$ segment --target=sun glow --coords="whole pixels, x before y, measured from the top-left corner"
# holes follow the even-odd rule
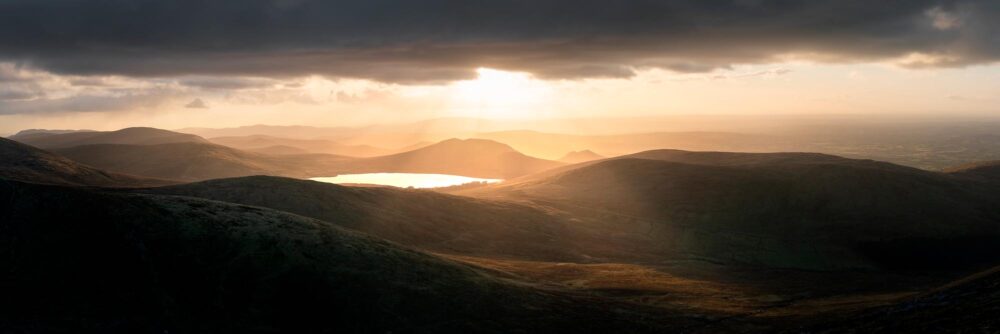
[[[530,73],[509,72],[479,67],[477,79],[456,82],[451,86],[453,99],[453,112],[467,116],[507,118],[523,117],[536,115],[541,105],[545,103],[551,91],[551,87],[547,83],[534,78]]]

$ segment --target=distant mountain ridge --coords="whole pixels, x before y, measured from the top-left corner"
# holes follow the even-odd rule
[[[214,143],[250,151],[260,151],[265,148],[282,147],[288,147],[297,148],[307,153],[318,153],[331,154],[355,157],[371,157],[394,153],[392,150],[376,147],[369,145],[344,145],[331,140],[283,138],[265,135],[250,135],[248,136],[215,137],[208,140]]]
[[[154,145],[158,144],[191,142],[196,143],[209,143],[206,139],[194,135],[147,127],[135,127],[111,131],[93,131],[51,132],[21,132],[9,138],[37,147],[46,149],[98,144]]]
[[[385,156],[362,159],[347,162],[344,167],[344,171],[357,173],[380,172],[429,173],[449,174],[485,178],[510,178],[534,173],[563,165],[559,162],[531,157],[523,154],[506,145],[492,140],[476,139],[449,139],[411,151]]]
[[[102,144],[77,146],[53,150],[71,159],[106,170],[145,176],[190,181],[195,181],[218,178],[258,175],[278,175],[298,177],[309,177],[334,168],[341,162],[350,158],[324,154],[284,155],[279,156],[253,153],[215,144],[195,142],[182,142],[152,145],[136,145]]]
[[[571,164],[596,160],[606,158],[598,154],[588,149],[588,150],[575,151],[571,151],[557,161]]]
[[[88,166],[58,155],[8,139],[0,138],[0,178],[36,183],[83,186],[120,187],[144,187],[171,184],[176,182],[165,180],[158,180],[127,175],[104,171]]]

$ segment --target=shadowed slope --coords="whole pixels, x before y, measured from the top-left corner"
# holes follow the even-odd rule
[[[132,127],[109,132],[89,131],[62,133],[52,132],[21,132],[9,138],[34,146],[48,149],[83,145],[100,144],[152,145],[170,143],[208,143],[208,141],[198,136],[194,135],[147,127]]]
[[[661,331],[667,328],[648,327],[642,322],[659,318],[659,323],[674,326],[692,323],[682,319],[668,320],[639,308],[529,289],[490,277],[476,270],[322,222],[267,209],[181,197],[115,194],[18,183],[0,184],[0,219],[5,233],[0,234],[0,257],[5,263],[0,282],[4,303],[0,303],[0,332],[414,332],[496,332]]]
[[[878,162],[804,153],[748,154],[708,152],[654,151],[598,162],[580,164],[466,192],[479,196],[527,199],[597,219],[622,221],[624,225],[649,226],[652,242],[662,245],[668,254],[702,257],[713,261],[817,269],[833,269],[845,267],[873,267],[903,269],[969,265],[973,262],[998,258],[1000,250],[1000,190],[986,183],[972,182],[942,174]]]
[[[58,155],[7,139],[0,138],[0,178],[29,182],[34,183],[109,187],[144,187],[171,184],[175,182],[170,181],[149,179],[102,171],[76,162]]]
[[[219,178],[266,174],[305,177],[321,175],[331,166],[348,158],[338,156],[317,154],[276,156],[253,153],[214,144],[194,143],[174,143],[155,145],[118,145],[110,144],[88,145],[57,149],[56,152],[76,161],[107,170],[152,177],[192,181]]]

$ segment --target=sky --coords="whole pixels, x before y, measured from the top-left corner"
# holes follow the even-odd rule
[[[519,119],[718,114],[863,114],[896,115],[918,114],[1000,116],[1000,2],[983,0],[927,1],[786,0],[678,1],[627,0],[617,1],[563,0],[503,1],[441,0],[375,0],[353,1],[277,0],[216,1],[78,0],[0,0],[0,135],[28,128],[114,129],[128,126],[183,127],[225,127],[255,124],[356,125],[447,117],[515,118]]]

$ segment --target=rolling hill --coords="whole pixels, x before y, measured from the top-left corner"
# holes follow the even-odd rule
[[[486,178],[498,178],[505,179],[529,174],[560,166],[560,162],[535,158],[523,154],[504,144],[494,141],[478,139],[449,139],[411,151],[385,156],[349,161],[344,166],[344,171],[357,173],[380,172],[434,173]]]
[[[151,179],[103,171],[74,161],[55,154],[8,139],[0,138],[0,178],[34,183],[85,186],[118,187],[145,187],[172,184],[172,181]]]
[[[11,139],[44,149],[62,148],[74,146],[100,144],[152,145],[170,143],[209,143],[205,139],[194,135],[147,127],[132,127],[109,132],[93,131],[65,132],[51,132],[23,131],[10,137]]]
[[[812,269],[875,268],[907,270],[943,266],[959,266],[1000,257],[1000,190],[994,185],[886,163],[807,153],[761,154],[662,150],[564,167],[494,185],[471,189],[463,193],[478,196],[528,200],[596,219],[618,221],[624,226],[647,227],[650,242],[663,246],[663,253],[703,259],[715,262]]]
[[[214,144],[189,142],[152,145],[132,145],[106,144],[86,145],[57,149],[55,152],[79,162],[106,170],[150,177],[189,181],[255,175],[278,175],[298,177],[306,177],[322,175],[341,162],[350,158],[324,154],[286,155],[279,156],[253,153]]]
[[[325,222],[267,209],[184,197],[104,193],[97,191],[11,182],[0,187],[0,218],[5,232],[0,235],[0,254],[5,266],[0,287],[5,302],[0,304],[0,332],[410,332],[414,333],[473,332],[477,333],[614,331],[655,332],[703,322],[638,306],[535,288],[494,277],[482,271],[341,228]]]

